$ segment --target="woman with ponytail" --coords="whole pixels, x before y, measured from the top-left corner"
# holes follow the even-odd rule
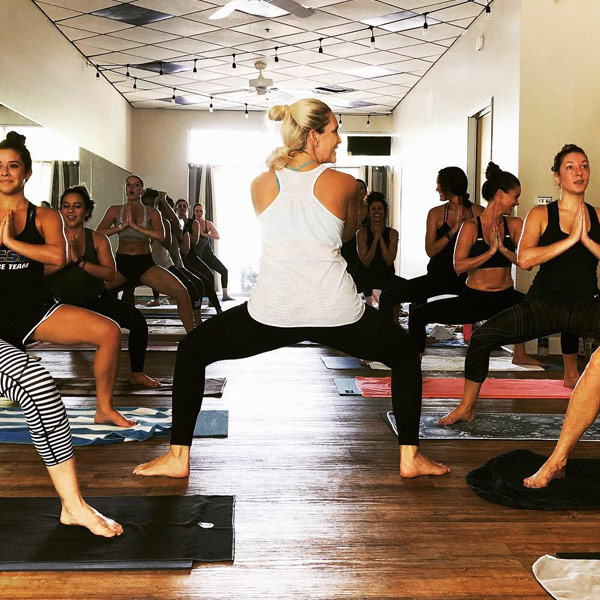
[[[205,367],[217,361],[247,357],[306,340],[318,342],[349,354],[383,362],[392,369],[392,404],[399,428],[400,476],[445,475],[449,468],[432,461],[419,452],[419,422],[421,403],[421,373],[415,344],[407,334],[383,315],[361,301],[340,251],[342,242],[354,236],[358,227],[357,183],[354,178],[331,168],[339,141],[337,120],[327,105],[316,99],[303,99],[290,106],[274,106],[269,113],[270,119],[282,122],[280,131],[283,142],[267,159],[268,171],[258,176],[251,185],[252,201],[262,230],[262,253],[259,280],[248,302],[218,315],[187,335],[179,345],[174,376],[173,425],[170,450],[164,455],[133,470],[137,475],[183,477],[189,476],[190,450],[194,427],[202,401],[196,391],[203,389]]]
[[[404,302],[410,302],[418,305],[426,302],[428,298],[443,294],[458,295],[463,291],[467,273],[456,275],[453,264],[453,254],[457,236],[463,222],[467,219],[479,216],[483,213],[483,208],[470,202],[467,190],[468,181],[464,172],[459,167],[445,167],[438,172],[436,190],[443,205],[432,208],[428,213],[426,230],[425,249],[430,258],[426,275],[408,280],[403,278],[395,285],[383,291],[380,297],[379,309],[390,317],[394,317],[394,307]]]
[[[416,342],[421,353],[425,351],[425,326],[430,323],[452,324],[457,323],[470,323],[487,319],[521,302],[526,296],[515,289],[511,273],[512,264],[517,265],[516,249],[521,235],[522,223],[521,218],[509,216],[514,207],[518,206],[521,189],[519,180],[509,172],[503,171],[491,161],[486,170],[486,180],[482,187],[482,196],[488,203],[482,215],[464,222],[458,236],[454,256],[454,267],[457,275],[468,274],[464,290],[456,297],[422,304],[411,311],[409,319],[409,332]],[[525,353],[524,343],[516,344],[513,359],[515,364],[541,364]]]

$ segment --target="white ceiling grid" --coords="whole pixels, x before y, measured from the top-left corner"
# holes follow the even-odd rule
[[[263,110],[272,103],[310,96],[322,99],[336,112],[347,114],[388,114],[463,32],[492,2],[483,0],[299,0],[302,5],[316,9],[312,17],[300,18],[291,14],[269,19],[237,11],[220,21],[208,18],[229,0],[31,0],[133,107],[208,110],[211,100],[216,110]],[[139,25],[91,13],[112,9],[136,9],[141,15],[158,16],[145,10],[165,13],[160,20]],[[264,76],[273,79],[275,89],[260,97],[248,85],[248,80],[258,76],[254,63],[262,59],[267,65]],[[162,64],[164,75],[158,73],[141,66],[155,61]],[[315,89],[324,86],[340,86],[345,91],[335,92]],[[375,36],[375,48],[370,48],[371,26]],[[428,21],[427,36],[423,35],[424,14]],[[234,53],[236,68],[232,67]]]

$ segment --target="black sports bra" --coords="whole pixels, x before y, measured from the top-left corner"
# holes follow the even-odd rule
[[[469,258],[474,258],[482,255],[489,251],[490,246],[484,241],[482,226],[480,217],[477,217],[478,231],[478,236],[469,253]],[[499,268],[506,268],[512,265],[511,261],[498,250],[493,256],[484,263],[478,267],[478,269]],[[510,251],[515,252],[516,248],[514,243],[511,237],[506,217],[503,217],[504,230],[503,243],[505,248]]]

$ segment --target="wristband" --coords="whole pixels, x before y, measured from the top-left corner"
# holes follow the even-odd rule
[[[451,231],[447,231],[449,232],[446,232],[445,236],[450,242],[454,237],[454,233],[453,235]]]

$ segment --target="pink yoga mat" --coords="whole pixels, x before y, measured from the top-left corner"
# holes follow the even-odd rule
[[[488,378],[484,383],[481,390],[480,398],[501,398],[505,399],[524,398],[570,398],[572,390],[563,386],[561,380],[537,379],[494,379]],[[423,398],[462,398],[464,381],[462,378],[423,378]],[[391,377],[362,377],[356,376],[357,386],[364,398],[391,397]]]

